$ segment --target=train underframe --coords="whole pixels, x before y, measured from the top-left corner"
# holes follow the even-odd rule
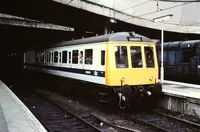
[[[144,105],[146,104],[151,105],[155,105],[157,100],[156,99],[160,96],[162,91],[162,87],[160,83],[155,83],[157,84],[145,85],[139,85],[133,86],[125,85],[114,89],[114,90],[118,97],[118,105],[120,109],[124,109],[132,107],[130,106],[132,105],[139,104]]]
[[[132,107],[130,106],[135,106],[136,102],[138,104],[144,105],[144,102],[148,101],[148,103],[155,104],[156,102],[157,96],[158,98],[161,94],[162,88],[161,84],[158,83],[149,85],[143,85],[133,86],[125,85],[121,86],[109,87],[104,85],[100,85],[83,81],[68,78],[55,76],[56,75],[50,75],[45,73],[41,73],[37,72],[37,73],[32,72],[32,77],[30,77],[30,72],[28,72],[28,77],[25,78],[30,80],[34,80],[39,84],[47,88],[44,88],[54,92],[58,92],[62,94],[66,94],[71,91],[76,92],[83,93],[87,93],[87,95],[91,96],[95,96],[99,102],[106,104],[116,104],[113,106],[116,106],[121,109],[126,109]]]

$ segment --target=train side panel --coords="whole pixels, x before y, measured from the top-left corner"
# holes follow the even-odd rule
[[[26,54],[24,58],[25,60],[25,68],[28,69],[35,70],[49,74],[50,74],[63,77],[90,82],[98,84],[102,84],[105,85],[105,63],[101,62],[103,58],[105,62],[105,55],[103,57],[102,54],[106,54],[105,53],[106,47],[105,49],[106,44],[102,42],[97,44],[95,43],[82,45],[68,46],[52,48],[37,52],[30,51],[26,52]],[[39,57],[39,54],[42,54],[42,61],[32,61],[32,59],[28,59],[27,56],[32,56],[32,58],[36,58],[36,53]],[[85,55],[86,52],[92,55],[90,59],[91,59],[91,63],[86,64],[86,59],[87,59]],[[63,63],[63,59],[64,51],[66,51],[72,55],[68,54],[66,63]],[[52,56],[48,62],[47,60],[46,53],[52,53]],[[81,61],[80,59],[80,53],[83,52],[83,57]]]

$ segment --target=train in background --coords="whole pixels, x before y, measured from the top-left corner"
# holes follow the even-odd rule
[[[163,43],[164,52],[163,58],[164,72],[164,76],[166,80],[179,81],[183,82],[196,84],[200,84],[200,40],[190,40],[186,41],[182,41],[168,42]],[[161,63],[161,44],[157,44],[157,49],[159,64]]]
[[[90,90],[94,90],[98,97],[98,100],[102,102],[109,102],[115,99],[120,109],[124,109],[128,107],[136,100],[140,100],[141,103],[143,99],[144,100],[148,100],[156,97],[161,94],[162,88],[158,78],[159,75],[156,47],[155,43],[148,38],[133,32],[121,32],[87,38],[69,41],[60,43],[41,49],[39,48],[27,50],[24,54],[24,69],[34,71],[51,75],[55,75],[57,77],[64,78],[63,84],[65,81],[66,86],[72,82],[72,81],[81,85],[77,88],[82,89],[90,87]]]

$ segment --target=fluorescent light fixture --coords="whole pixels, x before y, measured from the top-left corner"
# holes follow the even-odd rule
[[[174,14],[169,14],[167,15],[161,16],[153,19],[154,22],[157,22],[164,21],[172,17],[173,15]]]
[[[117,23],[117,20],[112,18],[110,18],[110,22],[113,23]]]
[[[91,31],[87,31],[85,33],[89,34],[93,34],[95,33]]]

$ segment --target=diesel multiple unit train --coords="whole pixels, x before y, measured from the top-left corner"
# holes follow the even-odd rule
[[[58,43],[59,44],[51,45],[47,48],[27,50],[24,54],[24,69],[31,70],[41,72],[47,74],[56,75],[54,76],[65,78],[65,81],[72,80],[82,85],[78,88],[84,88],[82,84],[86,85],[96,92],[98,96],[100,101],[111,101],[110,96],[114,95],[117,103],[119,107],[123,109],[130,105],[132,101],[137,99],[142,100],[147,98],[156,97],[161,94],[162,87],[159,82],[158,77],[158,64],[157,60],[156,47],[155,43],[148,38],[133,32],[121,32],[87,38]]]
[[[199,80],[200,74],[200,40],[190,40],[186,41],[183,41],[167,42],[163,44],[164,48],[164,55],[163,59],[165,79],[184,82],[200,84],[200,78]],[[161,44],[157,44],[157,47],[158,59],[160,63],[160,56]]]

